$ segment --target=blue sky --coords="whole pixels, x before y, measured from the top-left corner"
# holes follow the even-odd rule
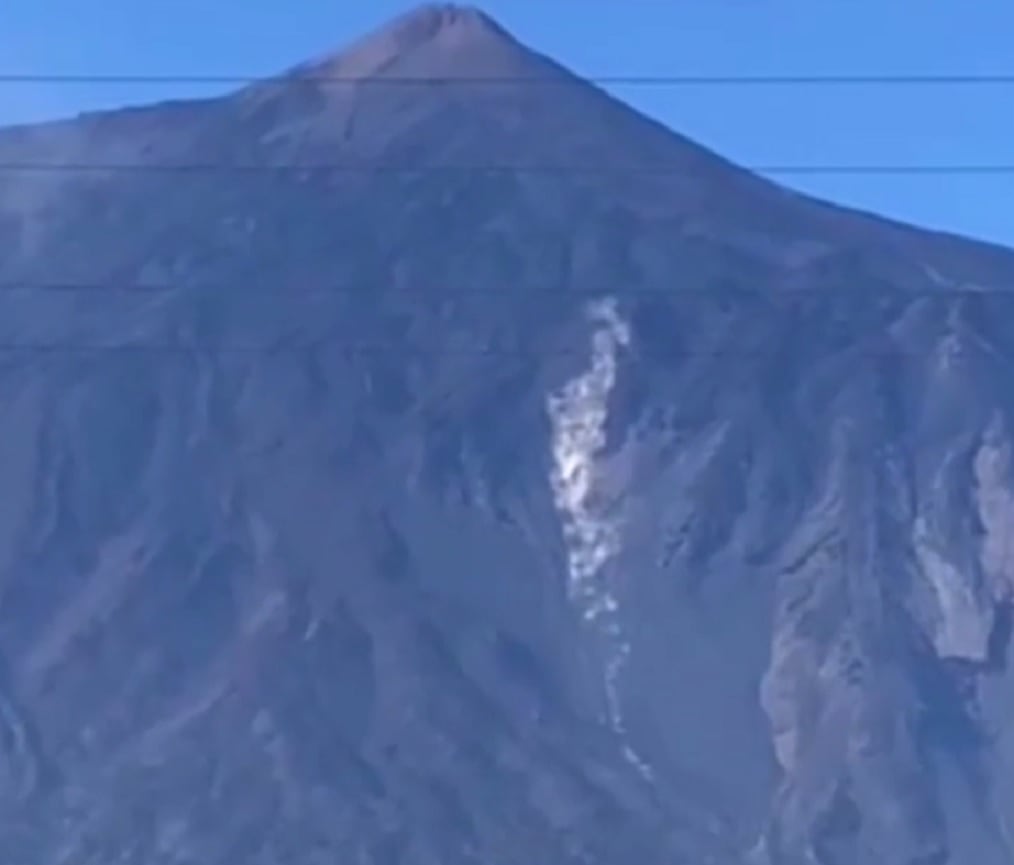
[[[1014,74],[1014,4],[1007,0],[807,0],[490,0],[482,6],[522,40],[585,75]],[[614,92],[679,131],[745,164],[1014,164],[1014,84],[991,85],[616,87]],[[298,61],[339,47],[414,4],[389,0],[215,0],[109,0],[85,13],[82,0],[3,0],[3,25],[0,29],[0,73],[252,75],[271,74]],[[788,177],[785,182],[818,195],[899,218],[1014,245],[1014,175],[930,175]],[[0,123],[20,122],[101,107],[202,94],[208,89],[193,85],[32,84],[0,82]]]

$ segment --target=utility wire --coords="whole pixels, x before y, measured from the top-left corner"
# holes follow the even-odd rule
[[[588,287],[573,286],[563,282],[539,285],[520,281],[504,284],[396,284],[392,281],[377,281],[308,286],[263,287],[238,279],[229,284],[159,284],[124,281],[0,281],[0,295],[20,293],[86,295],[159,295],[188,292],[234,292],[236,297],[271,298],[286,300],[296,297],[327,297],[386,292],[399,296],[431,296],[435,297],[527,294],[551,296],[602,296],[616,293],[616,285]],[[707,298],[734,295],[738,297],[768,300],[797,296],[810,296],[827,298],[850,297],[938,298],[944,300],[960,297],[989,296],[1014,298],[1014,284],[1009,289],[958,285],[923,289],[899,288],[867,290],[861,288],[845,293],[836,290],[811,286],[787,286],[767,291],[720,284],[701,288],[646,286],[626,286],[621,293],[626,296],[693,297]]]
[[[333,333],[302,337],[280,336],[259,344],[207,343],[188,338],[169,340],[85,343],[74,341],[0,341],[0,361],[21,356],[115,355],[126,356],[133,355],[255,357],[298,354],[326,348],[352,356],[403,355],[408,358],[434,356],[519,358],[537,354],[529,349],[479,344],[459,346],[444,344],[438,347],[422,347],[395,340],[364,341]],[[794,295],[822,296],[830,299],[845,296],[842,292],[824,291],[810,287],[791,288],[770,292],[748,292],[742,289],[724,289],[720,286],[710,289],[662,289],[626,290],[627,294],[715,297],[724,293],[749,294],[751,299],[766,301]],[[761,359],[775,356],[783,349],[779,344],[762,349],[681,350],[668,348],[657,351],[638,349],[637,354],[674,359]],[[97,283],[7,284],[0,286],[3,291],[103,292],[109,290],[133,290],[158,293],[175,290],[167,286],[132,286]],[[978,294],[994,297],[1009,296],[1014,301],[1014,289],[963,289],[860,291],[849,293],[846,297],[875,295],[902,298],[934,297],[943,300]],[[859,359],[919,358],[926,354],[899,348],[872,349],[845,345],[835,355]],[[552,348],[536,353],[542,356],[585,354],[586,348],[563,349]],[[351,285],[314,290],[322,294],[354,289]],[[278,293],[277,297],[287,300],[287,294]],[[411,293],[422,292],[423,288],[415,288]]]
[[[552,176],[625,174],[655,176],[672,176],[692,173],[688,167],[635,165],[495,164],[415,166],[348,164],[166,163],[94,163],[0,162],[0,173],[171,173],[194,174],[224,173],[253,174],[302,174],[402,175],[509,173],[522,174],[540,174]],[[991,164],[879,164],[858,165],[836,164],[773,164],[737,165],[742,170],[771,175],[897,175],[901,176],[978,175],[997,175],[1014,174],[1014,163]]]
[[[69,341],[0,341],[0,361],[21,356],[116,355],[135,355],[253,357],[299,354],[324,348],[355,356],[368,356],[401,354],[409,358],[434,356],[519,358],[536,354],[524,348],[487,345],[422,347],[394,340],[360,341],[332,333],[296,338],[280,336],[261,344],[214,344],[190,339],[96,343]],[[973,295],[1014,298],[1014,290],[985,289],[860,291],[848,294],[811,288],[791,288],[768,292],[755,292],[717,287],[710,289],[661,289],[625,290],[626,294],[715,297],[724,293],[749,294],[750,298],[763,301],[789,296],[821,296],[831,299],[838,297],[871,296],[906,298],[931,297],[944,300]],[[92,293],[119,290],[157,293],[173,291],[169,286],[133,286],[96,283],[23,283],[0,284],[0,291],[43,291]],[[655,352],[638,349],[637,354],[677,359],[761,359],[777,355],[781,350],[780,344],[763,349],[681,350],[668,348]],[[892,348],[864,349],[854,346],[841,346],[836,355],[860,359],[918,358],[926,353]],[[563,349],[555,348],[537,353],[541,356],[585,354],[586,348]],[[311,291],[324,295],[354,288],[346,285]],[[277,293],[278,299],[288,299],[288,293]],[[558,288],[556,294],[565,295],[569,290]],[[605,292],[581,292],[593,296]],[[424,292],[421,287],[407,293]]]
[[[60,356],[77,354],[92,355],[146,355],[191,356],[200,355],[250,357],[302,353],[328,347],[350,355],[398,355],[408,359],[423,357],[506,358],[583,356],[587,354],[587,347],[576,347],[572,350],[557,348],[541,351],[519,348],[501,348],[489,346],[427,348],[389,341],[382,343],[357,342],[327,337],[318,337],[303,341],[256,345],[218,345],[178,342],[93,343],[89,344],[66,342],[0,342],[0,360],[15,355]],[[655,352],[641,348],[634,353],[640,356],[674,359],[761,359],[774,357],[782,352],[782,346],[767,349],[713,350],[681,350],[668,348]],[[827,357],[828,361],[844,357],[856,359],[925,358],[927,352],[902,349],[869,350],[846,345]]]
[[[280,75],[148,74],[0,73],[0,84],[269,84],[281,86],[321,83],[348,84],[356,87],[457,85],[472,86],[503,84],[553,88],[573,86],[577,82],[621,86],[798,86],[809,85],[826,86],[895,85],[928,86],[953,85],[1014,85],[1014,73],[951,74],[824,74],[692,75],[631,75],[553,76],[425,77],[381,76],[366,78],[296,71]]]

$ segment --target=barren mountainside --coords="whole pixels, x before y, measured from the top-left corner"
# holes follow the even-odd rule
[[[516,41],[479,11],[433,5],[405,15],[353,47],[214,100],[146,106],[0,132],[0,863],[18,865],[1005,865],[1014,864],[1014,683],[1007,662],[1014,596],[1014,252],[837,208],[776,187],[645,118]]]

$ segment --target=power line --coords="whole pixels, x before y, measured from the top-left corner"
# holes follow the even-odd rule
[[[425,356],[490,357],[517,358],[535,354],[550,356],[586,353],[586,346],[567,350],[557,348],[537,353],[520,347],[500,347],[488,345],[424,347],[391,340],[376,342],[351,340],[344,336],[324,334],[294,340],[284,336],[259,344],[212,344],[186,340],[94,343],[68,341],[36,342],[0,341],[0,359],[20,356],[131,355],[258,357],[308,352],[326,347],[350,355],[384,355],[400,353],[409,358]],[[798,286],[766,292],[719,286],[709,288],[624,289],[625,295],[696,296],[708,299],[727,293],[749,295],[750,299],[765,301],[794,296],[809,296],[830,299],[863,296],[893,297],[899,299],[928,297],[945,300],[978,295],[1014,298],[1014,289],[961,288],[949,289],[903,289],[845,292]],[[0,292],[41,292],[74,293],[131,292],[159,294],[175,291],[180,287],[119,283],[11,283],[0,283]],[[780,345],[761,350],[747,349],[697,350],[665,349],[656,353],[667,358],[698,359],[760,359],[778,354]],[[842,346],[838,352],[855,358],[878,359],[925,356],[925,352],[912,352],[901,349],[860,350],[857,346]],[[293,295],[333,295],[365,288],[346,284],[295,292],[270,292],[275,298],[288,299]],[[556,286],[552,291],[557,295],[578,294],[593,296],[616,293],[605,289],[585,290]],[[487,292],[489,287],[470,286],[467,293],[478,294]],[[414,286],[409,293],[426,292],[425,288]],[[548,293],[547,287],[537,287],[539,292]],[[195,289],[206,289],[210,286],[191,286]],[[646,352],[641,348],[636,352],[643,356]]]
[[[21,173],[167,173],[200,174],[219,173],[276,174],[426,175],[440,173],[462,174],[501,173],[557,175],[603,175],[615,173],[654,176],[669,176],[689,173],[689,167],[633,165],[568,165],[564,164],[526,165],[495,164],[414,166],[347,164],[167,163],[36,163],[8,162],[0,164],[0,172]],[[741,169],[767,175],[838,175],[847,176],[880,175],[886,176],[995,175],[1014,174],[1014,163],[996,164],[939,164],[935,165],[887,164],[850,165],[842,164],[761,164],[736,166]]]
[[[349,355],[385,355],[398,354],[406,359],[423,357],[506,358],[585,356],[588,350],[586,346],[569,349],[555,348],[539,351],[521,348],[501,348],[490,346],[479,346],[456,348],[444,345],[437,348],[418,347],[389,341],[384,343],[360,343],[325,337],[320,337],[304,341],[257,345],[214,345],[195,343],[128,343],[90,344],[63,342],[31,343],[0,342],[0,357],[16,355],[54,356],[79,355],[154,355],[177,356],[211,355],[215,356],[256,357],[307,352],[327,347]],[[782,346],[767,349],[711,350],[690,350],[666,349],[655,352],[639,348],[634,355],[672,359],[761,359],[774,357],[782,353]],[[834,354],[826,356],[828,361],[843,356],[868,360],[908,358],[926,358],[928,351],[860,349],[856,346],[841,346]]]
[[[250,84],[287,86],[329,83],[351,85],[357,87],[384,86],[409,86],[418,87],[450,85],[478,86],[491,85],[519,85],[529,87],[569,87],[580,81],[603,85],[626,86],[796,86],[807,85],[830,86],[895,85],[932,86],[949,85],[1014,85],[1014,73],[952,74],[836,74],[726,75],[606,75],[541,77],[537,76],[432,77],[381,76],[368,78],[295,72],[279,76],[195,74],[129,74],[51,73],[0,73],[0,84],[206,84],[239,85]]]
[[[375,294],[385,290],[399,295],[448,296],[511,295],[521,293],[564,297],[571,296],[594,297],[618,294],[615,285],[575,286],[564,282],[536,284],[519,281],[502,284],[398,284],[383,280],[308,286],[265,287],[247,284],[241,279],[228,284],[160,284],[125,281],[12,281],[0,282],[0,295],[18,293],[88,295],[102,294],[159,295],[188,292],[216,292],[235,291],[237,297],[289,299],[293,297],[326,297],[356,294]],[[732,295],[769,300],[795,296],[810,296],[830,299],[844,297],[880,297],[953,299],[959,297],[1014,297],[1014,288],[965,287],[903,288],[869,291],[858,289],[845,293],[831,289],[809,286],[786,286],[770,290],[759,290],[719,283],[701,288],[646,286],[626,286],[618,293],[624,296],[695,297],[707,298]]]

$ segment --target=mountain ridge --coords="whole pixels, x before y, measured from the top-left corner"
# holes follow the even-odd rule
[[[281,74],[218,97],[167,104],[97,112],[78,118],[0,130],[0,154],[4,137],[14,136],[24,147],[31,138],[37,154],[45,154],[51,146],[58,162],[67,146],[80,150],[77,138],[96,138],[88,129],[106,129],[105,139],[118,136],[111,124],[131,123],[124,134],[135,137],[147,127],[152,135],[148,160],[159,152],[162,133],[145,119],[154,111],[173,111],[180,116],[179,124],[204,123],[224,102],[237,104],[241,113],[283,116],[291,103],[304,139],[318,133],[322,148],[346,145],[357,101],[378,97],[391,100],[400,92],[412,104],[423,95],[411,85],[412,78],[437,80],[446,98],[456,101],[468,94],[517,92],[515,113],[554,99],[524,99],[526,88],[539,89],[534,80],[555,80],[554,92],[577,88],[597,95],[603,106],[628,132],[632,124],[651,128],[657,140],[653,150],[671,153],[657,168],[644,156],[616,165],[611,158],[593,162],[585,167],[643,176],[642,183],[657,181],[670,188],[670,203],[682,195],[673,180],[699,171],[724,185],[733,171],[751,192],[739,209],[745,211],[761,207],[775,209],[815,228],[828,223],[830,232],[854,231],[858,245],[865,246],[871,233],[882,235],[889,226],[897,243],[908,244],[927,236],[925,228],[795,191],[769,178],[761,178],[708,148],[701,147],[656,119],[637,112],[607,92],[521,44],[494,20],[471,5],[427,4],[407,12],[358,41]],[[975,273],[1004,264],[1012,252],[1008,247],[944,230],[933,230],[938,242],[948,245],[947,257],[969,261],[967,277],[943,275],[934,263],[927,262],[943,283],[959,284],[977,279]],[[394,54],[380,63],[397,63],[399,38],[409,45],[432,57],[406,81],[371,76],[369,58],[362,74],[343,81],[340,69],[349,57]],[[453,40],[446,49],[433,43],[443,33],[460,31],[506,50],[515,73],[497,84],[475,75],[475,55]],[[548,170],[555,162],[565,168],[570,157],[560,157],[545,165],[518,160],[518,169]],[[673,140],[681,143],[683,158],[670,165]],[[500,62],[479,51],[478,68]],[[335,164],[335,150],[321,150],[329,154],[323,165]],[[282,149],[264,154],[275,160],[288,154]],[[1002,286],[982,286],[991,291]],[[652,171],[663,173],[652,179]],[[778,198],[786,205],[778,209]]]

